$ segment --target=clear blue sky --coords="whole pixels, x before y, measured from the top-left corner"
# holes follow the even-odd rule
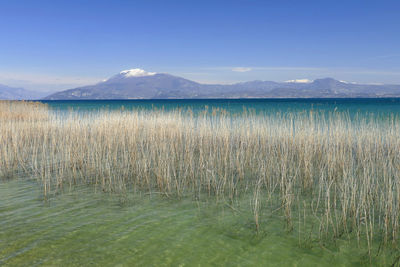
[[[0,82],[45,90],[62,88],[99,81],[125,69],[140,67],[148,71],[166,72],[203,82],[219,82],[226,83],[256,79],[280,81],[290,79],[330,77],[352,81],[370,83],[400,83],[400,1],[258,1],[252,0],[232,1],[188,1],[151,0],[133,1],[84,1],[0,0]]]

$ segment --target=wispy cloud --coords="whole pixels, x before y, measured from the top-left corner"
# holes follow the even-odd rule
[[[246,72],[250,70],[256,72],[264,72],[262,71],[269,72],[278,72],[282,73],[287,72],[287,73],[301,71],[310,73],[314,74],[315,73],[320,73],[324,75],[329,75],[329,73],[333,74],[337,73],[360,74],[365,74],[388,75],[400,75],[400,70],[389,70],[369,69],[357,68],[335,67],[305,67],[299,66],[301,67],[279,66],[255,66],[253,67],[216,67],[202,68],[205,70],[218,70],[222,71],[230,70],[240,72]]]
[[[237,72],[248,72],[252,70],[252,68],[246,67],[236,67],[232,68],[232,71]]]
[[[243,67],[223,66],[218,66],[214,67],[204,67],[199,69],[206,70],[221,70],[242,72],[251,71],[300,71],[325,70],[329,68],[317,67],[305,67],[299,66],[301,67],[281,66],[257,66]]]
[[[262,80],[279,81],[281,82],[297,78],[313,80],[320,78],[330,77],[338,79],[354,81],[361,83],[375,83],[396,84],[400,84],[400,69],[389,69],[367,68],[348,67],[308,66],[248,66],[244,67],[226,66],[211,66],[209,67],[201,67],[193,70],[191,75],[180,73],[183,77],[194,80],[198,82],[207,82],[212,81],[218,83],[231,83],[248,81],[253,80]],[[244,73],[240,75],[234,75],[235,71]],[[251,71],[244,71],[247,69],[251,69]]]

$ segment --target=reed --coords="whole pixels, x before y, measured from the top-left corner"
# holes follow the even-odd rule
[[[259,231],[267,214],[278,214],[283,217],[289,231],[298,231],[298,235],[310,240],[312,236],[321,242],[347,237],[354,238],[367,245],[369,254],[376,243],[391,247],[398,247],[400,210],[400,121],[398,117],[382,118],[361,116],[352,118],[347,114],[310,112],[266,115],[258,115],[248,111],[238,116],[217,110],[196,114],[189,111],[176,110],[167,112],[162,110],[144,111],[107,111],[84,114],[71,112],[61,115],[52,113],[43,105],[24,102],[0,102],[0,177],[9,178],[29,175],[39,180],[45,196],[49,196],[69,187],[79,184],[93,185],[99,191],[123,194],[133,192],[157,193],[169,198],[193,197],[198,200],[212,198],[218,202],[227,203],[232,207],[239,199],[249,197],[256,230]]]
[[[46,104],[38,102],[20,101],[12,101],[0,100],[0,122],[9,121],[15,121],[38,120],[44,120],[48,119],[48,112]]]

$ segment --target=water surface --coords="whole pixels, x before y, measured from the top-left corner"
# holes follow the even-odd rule
[[[156,108],[158,109],[171,110],[179,108],[184,109],[190,109],[195,112],[199,112],[203,111],[207,108],[210,110],[217,108],[224,109],[231,113],[240,113],[244,110],[252,110],[258,113],[269,114],[295,112],[302,112],[312,110],[327,112],[345,112],[351,114],[358,113],[364,115],[400,115],[400,98],[371,98],[349,99],[337,98],[339,99],[205,99],[153,100],[83,100],[49,101],[40,101],[48,104],[52,109],[60,111],[74,110],[83,111],[97,111],[102,109],[115,110],[148,110]]]
[[[268,217],[263,223],[263,231],[256,234],[251,216],[244,211],[238,213],[226,206],[213,203],[197,202],[191,199],[183,200],[175,200],[161,199],[157,196],[139,196],[126,200],[85,187],[68,189],[65,193],[44,202],[38,185],[33,181],[25,179],[0,182],[0,265],[5,266],[153,266],[317,266],[357,266],[370,264],[366,250],[357,248],[356,244],[340,239],[334,244],[328,244],[323,247],[317,243],[305,245],[299,242],[297,232],[286,232],[280,217]],[[387,266],[390,262],[383,257],[371,261],[375,265]]]

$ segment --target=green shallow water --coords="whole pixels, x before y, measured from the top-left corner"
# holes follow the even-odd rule
[[[286,232],[283,221],[279,216],[266,218],[262,223],[262,232],[256,234],[249,210],[245,208],[239,213],[223,205],[217,205],[213,202],[198,202],[190,199],[182,200],[161,199],[158,195],[132,197],[128,199],[97,192],[91,187],[74,188],[47,201],[43,201],[39,186],[33,181],[18,179],[0,183],[0,266],[183,266],[347,266],[374,265],[389,266],[392,260],[384,257],[374,258],[370,262],[365,250],[345,240],[323,247],[317,243],[306,246],[300,244],[296,232]]]

